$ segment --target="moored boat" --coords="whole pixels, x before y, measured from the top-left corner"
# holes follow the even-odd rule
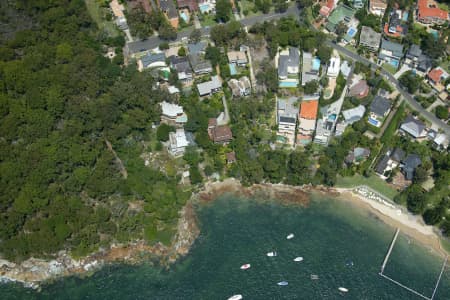
[[[234,295],[228,298],[228,300],[239,300],[243,299],[243,296],[241,294],[238,294]]]
[[[250,268],[252,266],[249,264],[245,264],[241,266],[240,269],[245,270]]]
[[[271,251],[273,252],[268,252],[266,255],[269,257],[273,257],[277,256],[277,252],[275,251]]]
[[[349,290],[347,288],[343,287],[339,287],[338,290],[342,292],[347,293]]]
[[[288,284],[288,282],[286,281],[280,281],[282,282],[278,282],[277,285],[282,286],[287,286]]]
[[[312,279],[310,280],[318,280],[319,278],[319,276],[315,274],[311,274],[310,278]]]
[[[295,263],[296,262],[300,262],[303,261],[303,257],[298,257],[294,258]]]
[[[291,233],[285,238],[289,240],[293,238],[294,238],[294,234],[292,233]]]

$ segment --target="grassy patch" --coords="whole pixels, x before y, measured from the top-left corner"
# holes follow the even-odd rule
[[[119,33],[113,21],[107,21],[106,18],[106,14],[108,13],[105,8],[100,7],[99,1],[93,0],[85,0],[86,6],[89,13],[91,17],[95,22],[100,30],[106,32],[109,36],[114,37],[118,36],[120,34]]]
[[[209,14],[202,14],[199,19],[202,26],[203,27],[209,26],[213,26],[217,25],[217,22],[215,20],[215,15]]]
[[[383,180],[377,176],[373,175],[367,178],[358,174],[351,177],[344,177],[338,176],[336,185],[337,187],[348,188],[356,187],[361,185],[365,185],[371,188],[376,191],[392,200],[399,193],[395,189],[390,186]]]
[[[396,68],[390,64],[386,63],[385,62],[382,66],[383,69],[389,72],[394,75],[397,72],[397,68]]]
[[[449,12],[449,8],[447,3],[438,3],[438,7],[441,9],[446,11]]]
[[[386,129],[382,137],[381,136],[381,141],[384,143],[389,143],[392,139],[395,133],[398,128],[400,123],[402,120],[404,116],[405,107],[404,103],[402,103],[396,112],[390,123]]]
[[[345,47],[346,49],[354,53],[357,53],[357,49],[353,46],[349,44],[348,43]]]

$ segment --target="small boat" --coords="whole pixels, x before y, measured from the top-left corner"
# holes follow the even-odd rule
[[[303,261],[303,257],[297,257],[293,260],[296,262],[300,262]]]
[[[234,295],[228,298],[228,300],[239,300],[243,299],[243,296],[241,294],[238,294]]]
[[[282,286],[287,286],[288,284],[288,282],[286,281],[280,281],[282,282],[278,282],[277,285]]]
[[[312,279],[310,280],[318,280],[319,278],[319,276],[314,274],[311,274],[310,278]]]
[[[354,262],[350,260],[349,259],[346,263],[346,266],[349,267],[353,267],[354,266]]]
[[[240,269],[243,270],[249,269],[251,266],[250,264],[245,264],[241,266]]]
[[[274,252],[268,252],[266,255],[269,257],[273,257],[277,256],[277,252],[273,251]]]
[[[293,238],[294,238],[294,234],[292,233],[291,233],[285,238],[289,240]]]
[[[349,290],[348,289],[343,287],[339,287],[338,290],[342,292],[347,293]]]

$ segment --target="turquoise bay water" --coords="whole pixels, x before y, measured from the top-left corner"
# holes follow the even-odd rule
[[[241,294],[248,299],[421,299],[380,277],[378,272],[395,230],[368,213],[344,201],[316,196],[308,208],[282,206],[274,202],[236,199],[230,196],[224,196],[198,210],[202,232],[189,255],[167,270],[146,265],[136,266],[119,265],[107,267],[88,278],[82,279],[74,277],[63,279],[44,287],[40,294],[12,284],[2,285],[0,291],[0,299],[225,299],[235,294]],[[400,235],[385,271],[387,275],[431,297],[443,260],[403,235]],[[444,274],[435,299],[450,299],[450,268]],[[239,268],[243,263],[251,263],[251,268],[244,271]],[[348,294],[342,294],[336,289],[341,286],[349,289]],[[266,257],[268,251],[278,251],[278,257]],[[298,263],[292,261],[297,256],[303,256],[305,261]],[[275,283],[288,280],[289,285],[282,287]],[[286,235],[292,232],[296,236],[291,240],[286,240]],[[310,274],[317,274],[320,280],[311,280]]]

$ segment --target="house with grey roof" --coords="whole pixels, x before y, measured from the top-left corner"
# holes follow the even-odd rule
[[[411,180],[413,179],[416,168],[422,164],[422,162],[418,154],[410,154],[402,161],[401,168],[402,172],[407,180]]]
[[[202,97],[211,95],[221,90],[222,88],[222,84],[221,80],[219,76],[215,75],[216,76],[212,76],[210,81],[208,81],[201,83],[197,84],[197,88],[200,96]]]
[[[402,149],[397,147],[392,152],[392,149],[389,149],[385,154],[379,161],[375,169],[376,173],[378,173],[384,180],[388,177],[384,176],[386,172],[391,171],[397,167],[405,157],[405,153]]]
[[[176,71],[178,76],[178,78],[183,84],[192,82],[193,78],[193,71],[186,56],[181,57],[175,56],[170,56],[169,59],[170,63],[170,67]]]
[[[138,65],[138,70],[141,71],[145,69],[152,68],[156,68],[167,67],[167,66],[164,53],[147,53],[147,54],[143,56],[139,59],[137,63]]]
[[[200,41],[196,43],[190,43],[187,45],[189,54],[194,55],[204,54],[208,45],[205,41]]]
[[[195,74],[195,75],[199,75],[208,74],[212,72],[212,64],[201,55],[199,54],[189,54],[188,58],[189,58],[190,63]]]
[[[382,123],[383,123],[384,119],[389,112],[392,104],[390,100],[386,98],[379,95],[377,95],[373,100],[370,106],[370,113],[368,119],[369,124],[370,124],[376,127],[381,127]]]
[[[359,45],[368,49],[374,52],[378,51],[380,44],[381,37],[381,33],[379,33],[375,31],[370,27],[366,26],[362,26],[360,36]]]
[[[398,43],[392,42],[388,40],[384,39],[382,39],[382,40],[378,57],[378,64],[380,65],[384,63],[388,63],[396,68],[398,68],[400,64],[400,62],[403,56],[403,45]]]
[[[346,123],[349,124],[353,124],[353,123],[358,121],[363,118],[363,117],[365,113],[365,107],[362,105],[357,106],[357,107],[342,111],[342,113]]]
[[[382,156],[382,157],[377,164],[375,169],[376,173],[380,175],[382,178],[386,178],[384,175],[386,171],[388,164],[389,160],[389,156],[390,155],[386,154]]]
[[[289,82],[294,85],[298,84],[298,79],[300,60],[300,53],[298,49],[291,46],[288,50],[284,50],[279,53],[278,58],[278,75],[281,87],[283,87],[282,82]]]
[[[415,118],[411,115],[408,115],[403,123],[401,124],[400,129],[403,132],[417,139],[417,138],[421,138],[426,136],[426,130],[425,132],[426,125],[421,121]]]
[[[345,158],[345,162],[348,164],[358,164],[362,161],[366,159],[370,156],[370,150],[366,148],[359,147],[355,147],[352,151],[349,151],[349,153]]]
[[[230,88],[232,92],[233,97],[244,97],[250,95],[251,91],[251,84],[249,78],[246,76],[242,76],[239,80],[235,79],[234,78],[229,80],[228,85]]]
[[[277,135],[281,138],[278,140],[282,140],[289,144],[293,146],[295,142],[295,133],[298,115],[299,108],[298,107],[298,98],[293,97],[286,99],[277,99],[277,120],[278,128]]]
[[[432,66],[432,62],[431,58],[424,54],[423,53],[419,45],[413,44],[412,44],[408,50],[405,56],[405,64],[406,64],[411,68],[416,70],[416,74],[423,76],[430,70]]]
[[[319,75],[320,65],[321,63],[319,58],[315,57],[313,57],[311,53],[307,52],[303,52],[302,61],[302,86],[306,85],[305,84],[314,80],[318,80],[319,79]]]

